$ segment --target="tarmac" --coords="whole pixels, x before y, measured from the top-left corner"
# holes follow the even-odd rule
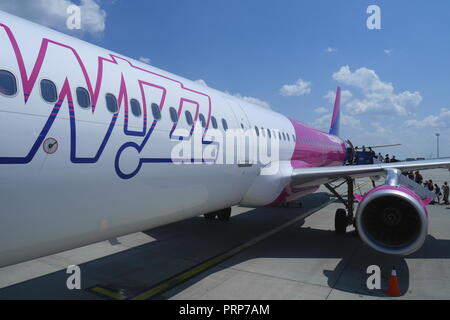
[[[234,207],[231,220],[227,222],[211,221],[198,217],[143,232],[125,236],[112,243],[107,241],[0,269],[0,300],[27,299],[143,300],[147,299],[226,300],[272,299],[279,300],[330,299],[450,299],[450,205],[429,205],[430,222],[428,239],[422,249],[408,257],[388,256],[372,250],[361,241],[351,226],[346,235],[339,236],[334,233],[334,214],[336,209],[344,207],[322,186],[319,191],[301,199],[302,206],[253,208],[245,207]],[[66,270],[69,265],[78,265],[81,270],[81,290],[69,290],[66,285],[69,275]],[[366,283],[368,277],[367,268],[372,265],[379,265],[381,272],[381,289],[368,290]],[[402,297],[390,298],[384,293],[387,289],[392,267],[396,268]],[[424,179],[431,179],[440,186],[446,181],[450,181],[450,171],[442,169],[422,171]],[[364,186],[357,193],[367,192],[371,187],[366,178],[357,182]]]

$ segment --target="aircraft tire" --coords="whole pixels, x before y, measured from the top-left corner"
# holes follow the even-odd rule
[[[345,209],[337,209],[335,216],[335,230],[336,234],[341,235],[345,234],[348,224],[347,218],[347,214]]]
[[[216,218],[217,214],[215,213],[206,213],[208,214],[204,214],[204,218],[209,221],[214,220]]]
[[[219,220],[222,221],[229,221],[231,216],[231,208],[225,208],[227,209],[220,210],[217,215]]]

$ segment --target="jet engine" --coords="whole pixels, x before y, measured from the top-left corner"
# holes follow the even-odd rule
[[[409,188],[399,185],[391,185],[387,184],[373,189],[361,199],[356,214],[356,226],[361,239],[368,245],[374,249],[383,253],[398,255],[408,255],[413,253],[421,248],[428,234],[428,214],[426,208],[431,199],[423,200]]]

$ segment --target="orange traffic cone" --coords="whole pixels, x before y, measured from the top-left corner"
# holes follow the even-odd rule
[[[389,287],[386,293],[388,295],[392,297],[398,297],[402,296],[402,295],[399,288],[397,276],[395,268],[395,266],[392,270],[392,271],[389,283]]]

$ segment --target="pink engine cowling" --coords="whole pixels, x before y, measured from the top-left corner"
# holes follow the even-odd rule
[[[397,186],[385,185],[373,189],[363,197],[358,199],[360,203],[356,213],[356,225],[359,235],[365,243],[374,249],[383,253],[398,255],[408,255],[413,253],[421,248],[428,234],[428,214],[426,207],[431,199],[423,200],[411,190],[403,186]]]

